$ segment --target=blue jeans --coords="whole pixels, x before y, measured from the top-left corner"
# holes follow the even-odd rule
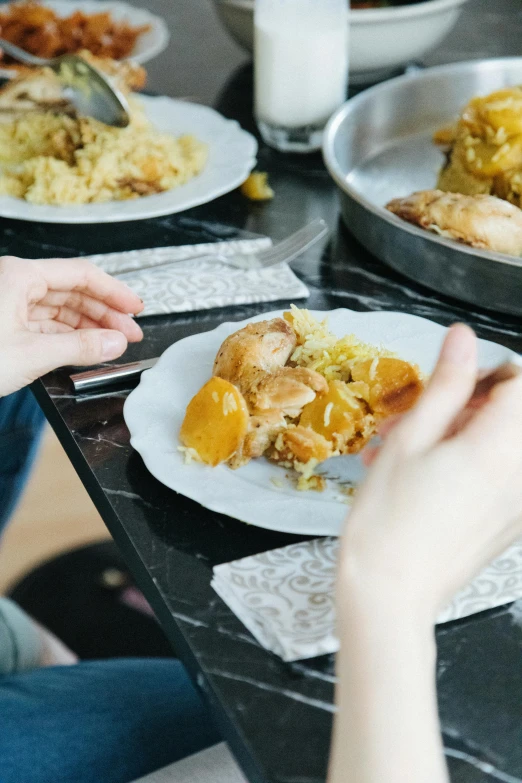
[[[126,783],[220,741],[220,737],[211,723],[207,712],[180,663],[173,659],[117,659],[106,661],[83,662],[75,666],[41,669],[26,673],[0,677],[0,783]]]
[[[44,415],[30,391],[27,388],[5,397],[0,397],[0,533],[5,527],[19,499],[34,460],[45,420]]]
[[[207,712],[180,662],[173,659],[115,659],[108,661],[83,662],[75,666],[56,667],[0,676],[0,783],[125,783],[220,741]],[[0,399],[0,531],[5,527],[23,489],[35,456],[45,418],[29,389],[24,390]]]

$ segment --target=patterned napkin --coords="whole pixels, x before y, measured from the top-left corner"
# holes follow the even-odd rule
[[[236,269],[211,258],[215,254],[253,253],[271,246],[271,241],[267,236],[254,239],[241,239],[222,242],[159,248],[95,255],[88,257],[91,262],[122,280],[139,295],[144,302],[144,309],[140,316],[183,312],[235,305],[274,301],[282,299],[302,299],[309,296],[309,290],[296,276],[286,263],[260,270],[246,270]],[[201,260],[195,256],[207,256]]]
[[[296,544],[214,567],[212,587],[261,644],[287,662],[310,658],[323,654],[337,652],[339,645],[335,633],[334,585],[339,542],[338,538],[322,538]],[[492,609],[522,597],[522,541],[519,541],[481,573],[475,580],[459,593],[439,616],[438,623],[459,619],[487,609]]]

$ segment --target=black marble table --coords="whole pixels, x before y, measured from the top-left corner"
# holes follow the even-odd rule
[[[130,445],[121,410],[129,390],[121,389],[79,400],[72,395],[66,371],[57,372],[34,384],[34,391],[48,418],[179,655],[209,701],[217,723],[251,783],[322,783],[325,779],[333,706],[334,662],[331,656],[289,666],[263,650],[213,592],[210,583],[212,565],[286,544],[295,538],[250,527],[206,510],[161,486],[148,472]],[[447,324],[460,319],[472,325],[480,336],[522,352],[522,319],[472,309],[408,282],[371,257],[339,223],[336,193],[318,155],[305,158],[284,156],[261,147],[258,167],[268,172],[277,197],[270,204],[252,205],[236,192],[183,214],[117,226],[49,226],[1,220],[0,252],[28,256],[64,256],[230,238],[245,230],[280,238],[320,215],[330,224],[333,239],[320,258],[312,252],[293,267],[312,292],[307,306],[326,310],[342,306],[354,309],[399,310]],[[453,782],[522,781],[522,609],[517,604],[445,626],[438,630],[438,683],[441,717]],[[171,49],[151,65],[151,88],[177,95],[191,95],[213,105],[251,130],[251,71],[245,56],[218,27],[211,5],[203,0],[151,0],[147,6],[169,18],[174,36]],[[458,27],[440,50],[429,56],[429,63],[486,55],[519,54],[522,29],[521,0],[472,0]],[[145,319],[143,344],[129,348],[128,360],[156,356],[177,339],[218,325],[223,320],[239,320],[278,305],[261,305]]]

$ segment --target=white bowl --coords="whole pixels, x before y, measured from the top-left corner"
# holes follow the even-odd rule
[[[369,81],[419,58],[438,45],[454,26],[467,0],[425,0],[411,5],[372,9],[355,9],[350,12],[350,71],[353,82]],[[253,22],[254,0],[214,0],[219,17],[234,39],[247,50],[253,51]]]

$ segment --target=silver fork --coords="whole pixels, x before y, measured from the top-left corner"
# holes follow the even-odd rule
[[[254,254],[214,255],[212,258],[237,268],[246,269],[258,269],[265,268],[285,262],[289,263],[310,248],[328,234],[328,228],[326,222],[322,219],[316,219],[272,247]]]
[[[216,261],[233,267],[248,270],[267,268],[284,262],[289,263],[314,245],[329,233],[326,222],[322,219],[315,219],[309,224],[275,245],[256,253],[235,253],[230,255],[210,252],[185,258],[165,261],[151,265],[149,269],[155,269],[187,261],[207,260],[212,262]],[[127,274],[133,274],[138,270],[132,269],[123,270],[114,273],[119,277],[123,277]]]

